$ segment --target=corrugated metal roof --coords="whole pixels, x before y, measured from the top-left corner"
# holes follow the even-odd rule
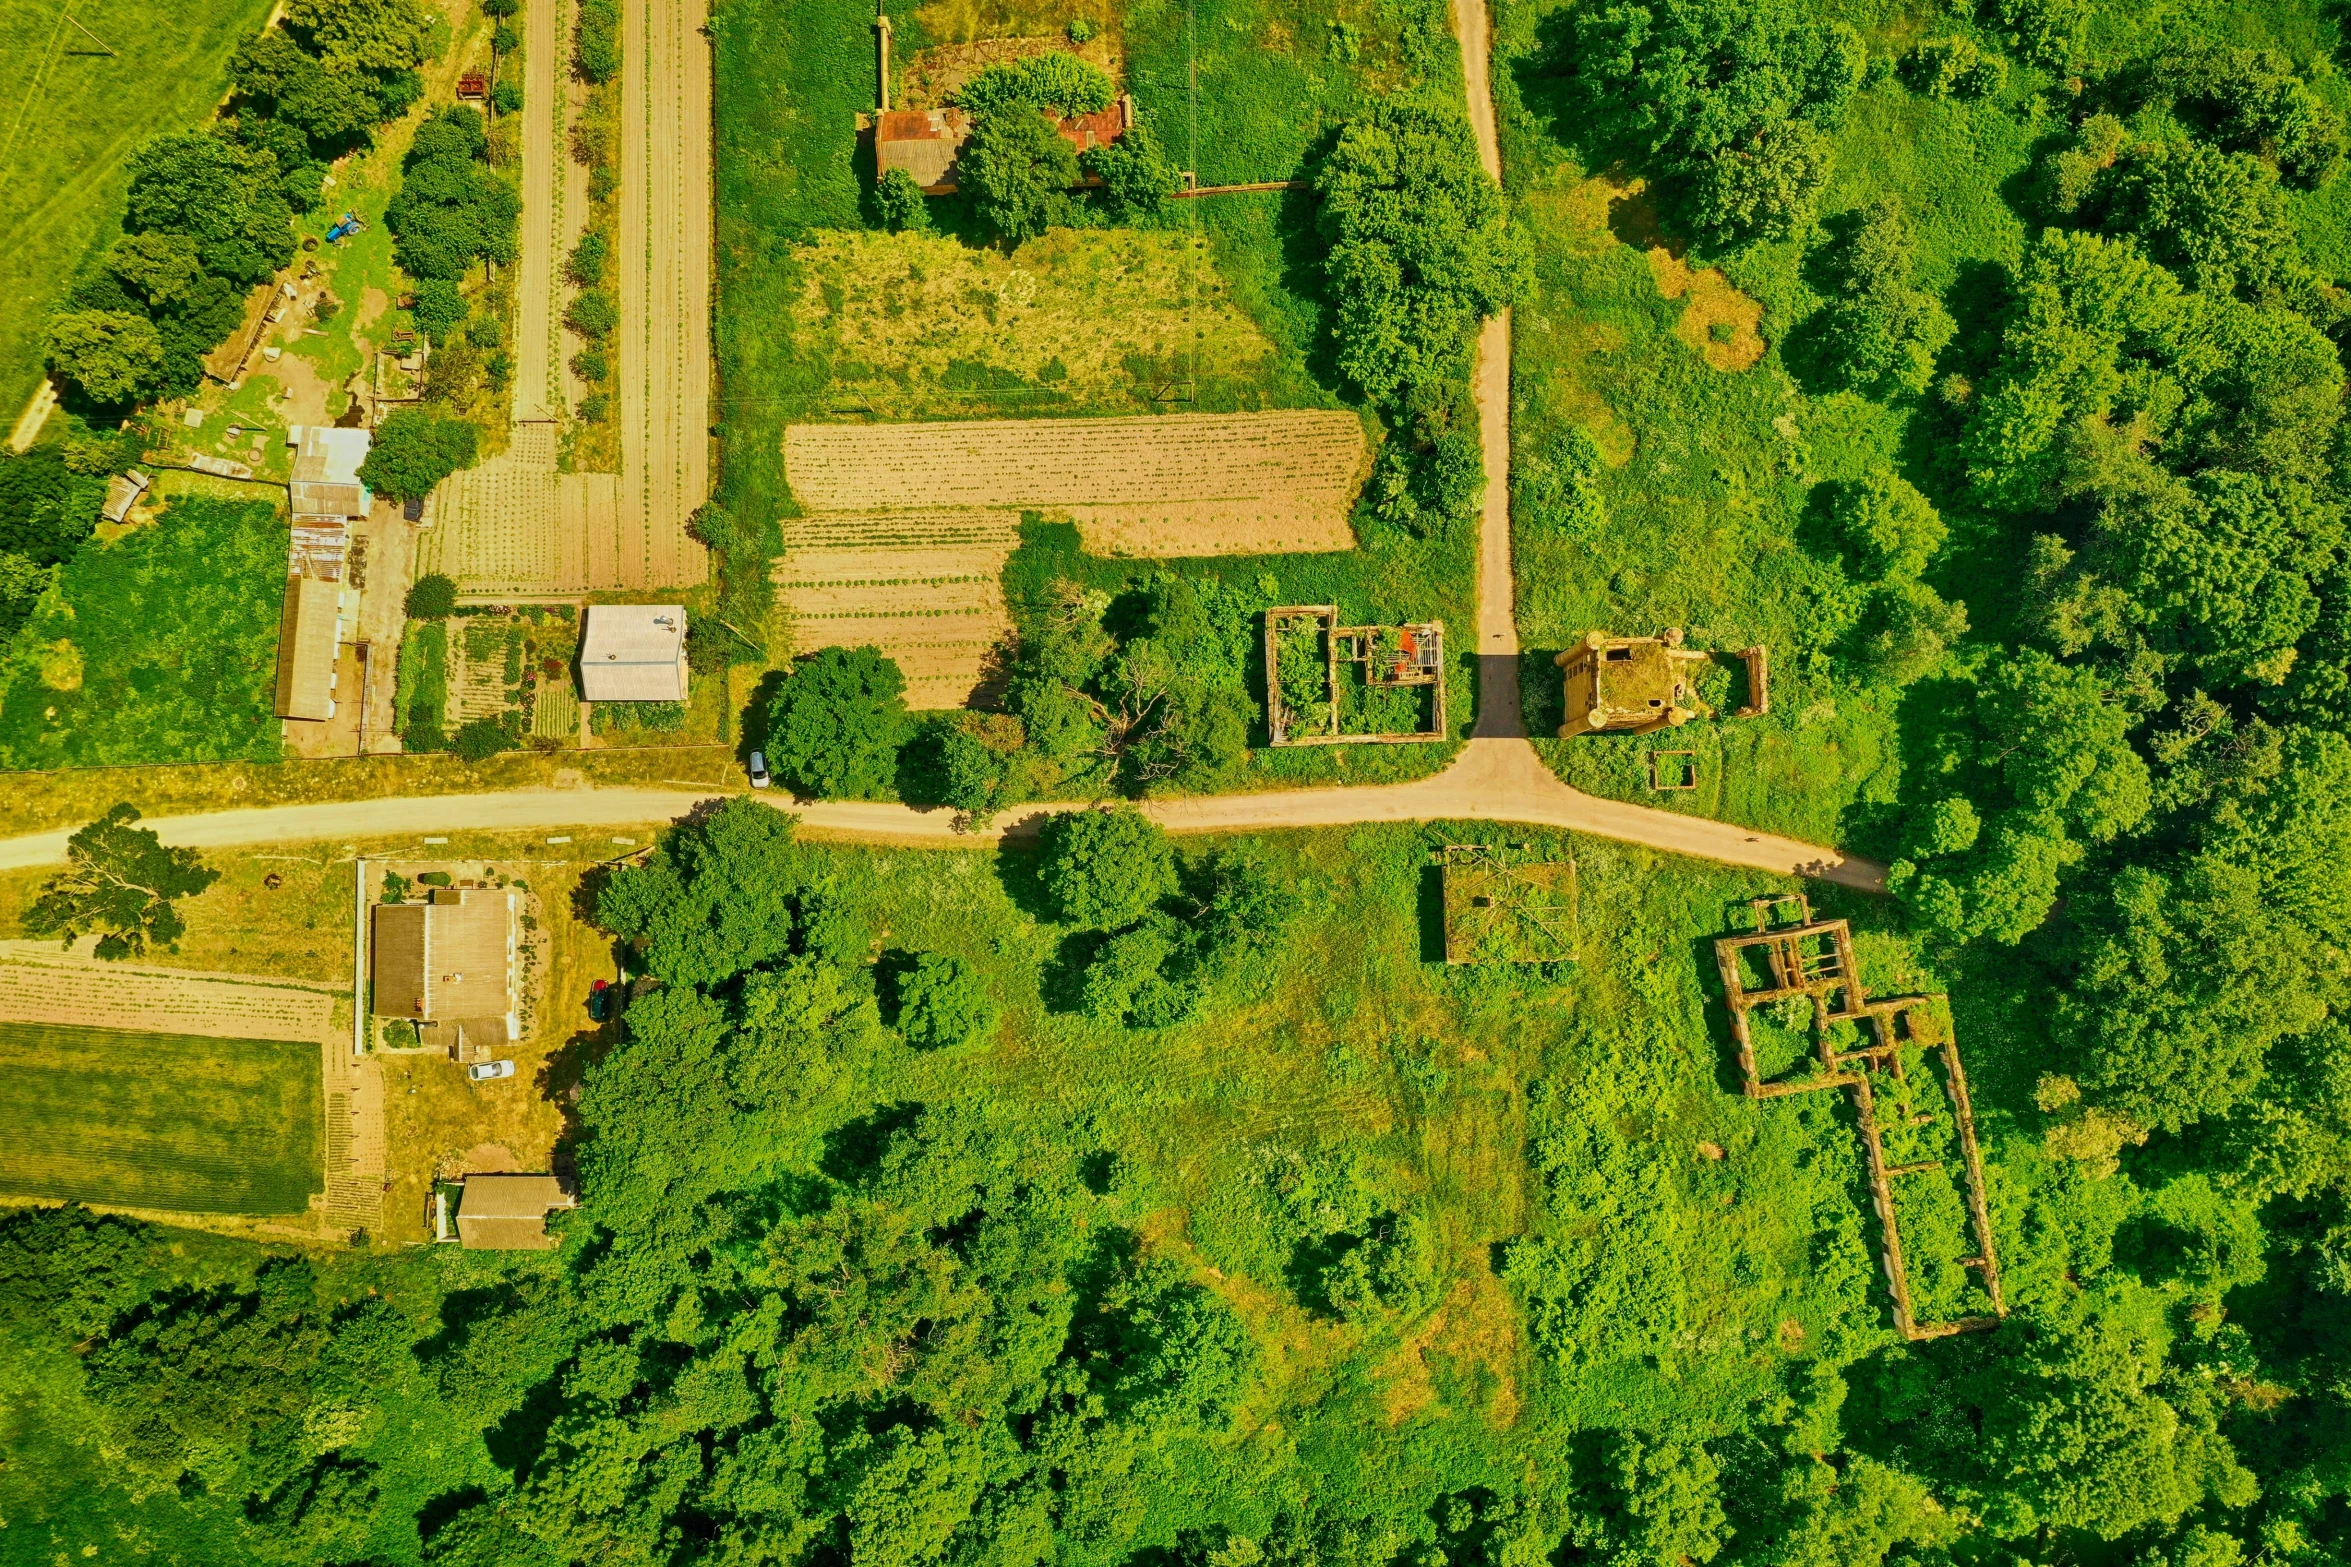
[[[331,718],[334,708],[332,689],[337,643],[337,584],[306,576],[290,576],[287,580],[281,620],[276,711],[280,717],[314,721]]]
[[[468,1176],[464,1181],[456,1223],[463,1246],[476,1249],[553,1249],[557,1240],[546,1233],[544,1221],[547,1212],[572,1209],[577,1203],[553,1175],[496,1174]]]

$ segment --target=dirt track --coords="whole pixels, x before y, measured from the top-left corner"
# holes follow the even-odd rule
[[[567,152],[565,126],[579,104],[563,73],[573,6],[541,0],[525,8],[530,30],[523,147],[522,251],[518,261],[516,430],[508,452],[447,481],[434,500],[437,523],[420,544],[418,571],[445,571],[475,600],[694,585],[708,575],[707,553],[683,530],[709,491],[710,277],[709,55],[705,38],[706,0],[627,0],[623,17],[621,224],[616,381],[623,441],[620,475],[558,473],[556,431],[576,387],[565,368],[576,344],[560,324],[566,296],[559,268],[585,223],[585,174]]]
[[[1509,320],[1489,322],[1480,337],[1476,388],[1488,485],[1482,513],[1478,637],[1480,701],[1474,735],[1454,764],[1438,777],[1403,785],[1220,796],[1146,803],[1144,813],[1177,832],[1250,831],[1382,821],[1497,820],[1556,827],[1775,873],[1805,875],[1868,890],[1883,889],[1884,867],[1840,852],[1723,823],[1584,795],[1556,779],[1526,740],[1520,705],[1508,504]],[[166,842],[210,848],[257,841],[468,830],[532,829],[648,822],[677,817],[699,796],[674,790],[515,791],[511,793],[278,808],[151,820]],[[867,801],[795,804],[787,798],[757,797],[800,814],[807,828],[822,833],[932,846],[994,841],[1030,832],[1045,813],[1074,806],[1017,806],[986,833],[957,835],[949,813]],[[1486,84],[1485,20],[1478,0],[1465,0],[1456,12],[1475,129],[1489,171],[1500,168]],[[0,871],[62,858],[66,830],[0,842]]]

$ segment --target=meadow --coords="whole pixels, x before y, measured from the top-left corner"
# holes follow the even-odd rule
[[[279,723],[274,716],[277,645],[285,579],[286,535],[276,505],[190,497],[175,501],[156,522],[111,542],[86,545],[62,569],[55,589],[0,653],[0,767],[13,769],[168,762],[269,761],[281,754]]]
[[[261,1215],[301,1213],[321,1184],[320,1060],[317,1045],[0,1022],[0,1190],[12,1195],[187,1212]]]
[[[41,377],[46,319],[92,251],[113,234],[123,198],[122,162],[150,134],[197,122],[227,90],[227,59],[237,44],[258,30],[270,9],[267,0],[88,0],[69,8],[34,0],[6,0],[0,7],[0,407],[10,423]],[[116,52],[110,55],[64,19],[68,13]]]

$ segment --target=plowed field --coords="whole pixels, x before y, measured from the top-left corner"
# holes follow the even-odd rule
[[[786,472],[796,498],[811,512],[876,512],[943,508],[1032,509],[1070,516],[1091,553],[1164,557],[1344,550],[1354,545],[1349,519],[1368,455],[1362,425],[1352,413],[1301,411],[1124,418],[954,422],[883,425],[793,425],[786,430]]]
[[[907,679],[907,704],[919,710],[964,705],[982,684],[989,655],[1012,630],[998,579],[1017,542],[1017,512],[933,511],[818,515],[789,525],[788,551],[774,573],[802,652],[825,646],[875,646],[895,661]]]
[[[156,1029],[175,1034],[315,1043],[331,1023],[333,999],[320,992],[189,977],[155,975],[62,962],[53,964],[0,961],[0,1028],[9,1023],[70,1023],[110,1029]]]

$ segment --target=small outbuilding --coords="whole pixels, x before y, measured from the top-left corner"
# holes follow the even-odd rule
[[[375,1016],[412,1020],[428,1039],[446,1032],[452,1040],[518,1039],[520,1032],[516,1006],[520,956],[516,895],[509,891],[468,888],[435,888],[426,902],[377,905],[373,912],[372,971]]]
[[[587,607],[580,651],[580,697],[587,702],[686,702],[689,693],[685,613],[681,605],[594,605]]]
[[[546,1174],[474,1174],[463,1179],[454,1222],[459,1241],[467,1249],[502,1250],[553,1250],[559,1242],[545,1230],[548,1213],[576,1209],[577,1199],[557,1176]]]
[[[150,478],[134,468],[125,473],[110,477],[107,496],[101,514],[107,523],[121,524],[151,485]]]

